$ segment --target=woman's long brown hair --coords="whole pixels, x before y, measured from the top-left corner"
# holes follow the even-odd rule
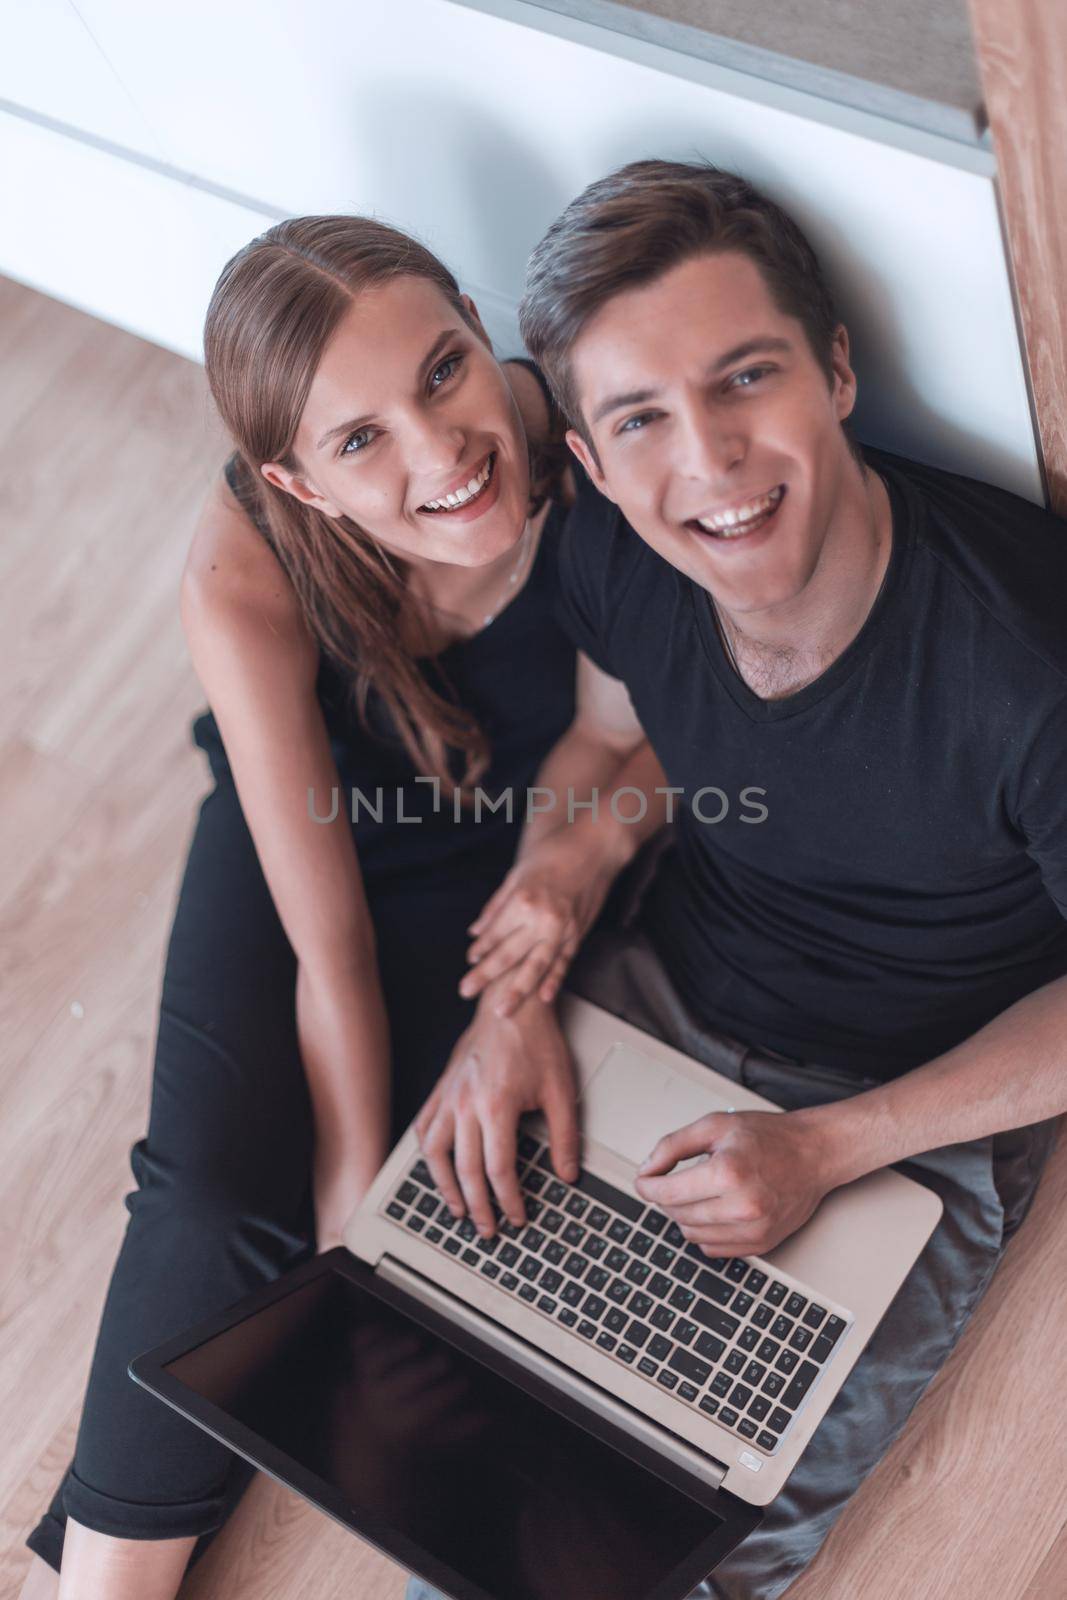
[[[406,601],[406,562],[383,555],[374,540],[347,517],[331,518],[267,483],[258,468],[269,461],[300,471],[292,447],[314,374],[330,338],[358,292],[404,274],[434,282],[464,320],[471,322],[453,274],[421,243],[384,223],[353,215],[292,218],[269,229],[230,259],[215,287],[205,322],[205,365],[214,400],[237,449],[243,503],[265,527],[293,586],[311,630],[348,683],[357,714],[365,727],[369,690],[379,693],[416,768],[441,779],[448,793],[458,784],[466,798],[489,763],[489,745],[475,718],[431,686],[401,639],[401,617]],[[449,769],[449,749],[461,752],[465,766],[458,780]]]

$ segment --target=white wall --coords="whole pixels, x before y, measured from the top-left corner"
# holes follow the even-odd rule
[[[199,326],[212,282],[228,254],[281,213],[369,210],[418,231],[452,264],[503,343],[515,346],[513,314],[528,250],[571,195],[594,176],[635,155],[703,155],[745,173],[789,206],[808,229],[831,271],[853,338],[861,384],[858,431],[887,447],[991,479],[1039,500],[1040,475],[988,152],[918,133],[508,0],[479,11],[437,0],[159,0],[78,0],[78,13],[63,0],[47,0],[48,19],[31,27],[0,71],[0,92],[16,105],[0,122],[0,269],[191,355],[199,351]],[[18,32],[28,9],[16,0],[0,0],[0,27]],[[129,149],[135,160],[78,140],[81,130]],[[29,123],[18,107],[74,127],[72,131]]]

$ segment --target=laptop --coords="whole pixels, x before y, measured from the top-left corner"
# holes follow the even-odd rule
[[[345,1228],[344,1243],[130,1364],[130,1376],[168,1404],[455,1600],[565,1600],[600,1593],[621,1600],[681,1600],[750,1533],[791,1472],[940,1218],[942,1202],[928,1189],[887,1168],[830,1193],[803,1227],[764,1258],[709,1258],[632,1188],[635,1170],[660,1136],[712,1111],[781,1108],[579,997],[564,995],[559,1012],[578,1073],[582,1150],[579,1180],[567,1184],[552,1171],[543,1119],[525,1117],[519,1131],[519,1172],[528,1220],[521,1229],[500,1216],[493,1240],[480,1239],[470,1219],[453,1220],[408,1128]]]

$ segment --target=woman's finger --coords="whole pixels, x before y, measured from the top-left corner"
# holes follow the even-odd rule
[[[464,975],[459,985],[459,994],[468,999],[482,991],[488,983],[508,972],[522,960],[529,948],[530,930],[519,928],[506,935],[489,955]]]
[[[501,906],[510,894],[515,875],[515,869],[513,868],[485,903],[477,917],[469,926],[467,932],[476,936],[486,929]]]
[[[494,1006],[495,1013],[502,1017],[510,1016],[525,1000],[536,993],[539,985],[554,963],[555,957],[555,946],[551,944],[540,944],[535,946],[520,964],[504,986]]]
[[[557,995],[578,947],[578,939],[574,937],[566,942],[560,951],[542,983],[538,993],[541,1000],[546,1003],[551,1003]]]

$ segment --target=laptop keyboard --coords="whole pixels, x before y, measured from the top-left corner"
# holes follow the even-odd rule
[[[519,1177],[529,1221],[519,1228],[497,1212],[497,1234],[484,1240],[469,1217],[456,1221],[434,1185],[428,1166],[419,1158],[382,1207],[383,1214],[583,1340],[592,1344],[689,1407],[702,1411],[768,1456],[777,1450],[804,1399],[832,1359],[848,1321],[812,1300],[803,1286],[776,1276],[756,1258],[707,1258],[665,1215],[585,1170],[573,1186],[555,1177],[546,1146],[528,1133],[519,1135]]]

